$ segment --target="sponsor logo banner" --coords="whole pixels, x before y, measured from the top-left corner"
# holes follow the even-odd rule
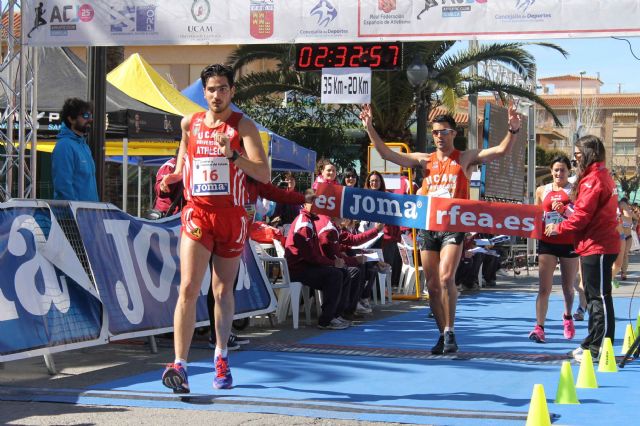
[[[102,304],[95,289],[60,224],[65,218],[56,219],[56,215],[65,211],[54,212],[43,202],[20,202],[0,203],[0,269],[2,277],[0,281],[0,361],[7,361],[61,350],[77,348],[105,343],[107,339],[103,325]]]
[[[319,184],[312,211],[318,214],[378,222],[406,227],[436,231],[492,233],[534,238],[539,238],[543,230],[543,210],[540,206],[502,203],[398,194],[326,184]]]
[[[180,217],[176,215],[161,221],[146,221],[129,215],[115,208],[102,209],[88,203],[72,203],[81,235],[89,235],[93,237],[84,241],[93,274],[108,315],[110,335],[144,335],[139,332],[170,328],[173,324],[173,314],[179,291],[180,278],[179,259]],[[242,256],[238,283],[234,291],[235,299],[236,319],[273,310],[275,302],[270,286],[248,244]],[[197,302],[196,321],[208,321],[206,297],[212,277],[208,270],[201,284],[201,292]]]
[[[424,229],[427,221],[427,216],[429,197],[414,195],[403,195],[357,188],[345,187],[339,185],[319,184],[317,194],[312,210],[315,213],[331,216],[359,219],[413,228]]]
[[[439,231],[474,232],[510,235],[533,238],[539,238],[543,229],[543,210],[540,206],[455,199],[451,198],[438,198],[432,197],[430,201],[430,211],[429,218],[426,228],[430,230]]]
[[[79,202],[14,201],[0,205],[0,268],[3,278],[0,282],[0,362],[48,353],[102,344],[120,338],[150,335],[171,330],[180,281],[178,249],[180,232],[180,219],[178,215],[157,221],[150,221],[133,217],[108,204]],[[238,281],[235,290],[235,319],[275,311],[275,297],[256,254],[247,243],[241,258]],[[197,303],[197,322],[208,324],[206,297],[212,276],[206,271]]]
[[[640,27],[637,12],[640,8],[640,0],[618,0],[613,8],[607,3],[588,0],[554,1],[526,0],[434,0],[412,1],[382,0],[312,0],[290,1],[258,0],[231,1],[207,0],[162,1],[156,0],[22,0],[21,9],[26,36],[23,42],[30,46],[166,45],[179,44],[260,44],[267,40],[271,43],[302,43],[309,40],[350,42],[371,40],[384,41],[399,41],[469,39],[500,40],[554,38],[620,36],[638,36]]]

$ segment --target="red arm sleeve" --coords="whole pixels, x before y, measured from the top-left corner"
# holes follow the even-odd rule
[[[357,246],[369,241],[377,236],[379,231],[374,227],[364,232],[359,234],[353,234],[346,231],[341,231],[339,238],[340,244],[347,246]]]
[[[304,195],[298,192],[281,189],[270,183],[258,183],[258,193],[260,197],[279,203],[290,204],[295,205],[304,204],[305,200]]]

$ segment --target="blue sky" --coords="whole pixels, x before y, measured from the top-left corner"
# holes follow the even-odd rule
[[[600,72],[600,79],[604,84],[601,88],[601,93],[618,93],[618,83],[620,83],[622,93],[640,93],[640,60],[634,58],[626,41],[609,38],[544,40],[560,46],[570,53],[566,60],[562,55],[553,50],[537,47],[531,47],[527,49],[535,56],[538,67],[538,78],[569,74],[578,75],[580,71],[586,71],[586,75],[594,77]],[[628,37],[635,55],[640,58],[640,37]]]

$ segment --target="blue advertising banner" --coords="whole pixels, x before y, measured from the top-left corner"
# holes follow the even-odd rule
[[[180,216],[176,215],[159,221],[150,221],[131,216],[114,207],[105,208],[98,204],[73,202],[72,205],[81,234],[93,237],[84,241],[94,278],[107,313],[110,335],[121,338],[148,335],[170,330],[173,325],[173,315],[179,292],[180,276],[179,248],[180,226]],[[238,281],[235,288],[236,319],[275,310],[275,299],[270,285],[248,243],[241,259]],[[197,302],[196,320],[203,325],[208,325],[206,297],[211,280],[208,270],[203,279],[200,296]]]
[[[180,217],[175,216],[157,221],[150,221],[133,217],[108,204],[53,201],[19,200],[0,205],[0,333],[0,362],[14,360],[47,353],[103,344],[110,340],[149,335],[171,331],[180,282],[179,257]],[[248,243],[241,257],[238,280],[235,287],[236,319],[275,311],[276,305],[274,293],[256,254]],[[212,275],[206,271],[197,305],[197,325],[208,325],[206,298]]]
[[[102,306],[97,294],[67,236],[59,224],[72,215],[68,207],[51,209],[46,202],[26,201],[13,201],[5,204],[0,204],[0,306],[0,360],[6,361],[25,357],[24,352],[28,352],[30,356],[106,343],[106,334],[103,329]]]
[[[426,229],[429,203],[430,198],[426,196],[394,194],[388,192],[326,184],[319,184],[317,194],[312,210],[315,213],[336,217],[350,218],[420,229]]]

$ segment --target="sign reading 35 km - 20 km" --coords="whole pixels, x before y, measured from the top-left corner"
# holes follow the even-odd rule
[[[352,68],[322,68],[321,91],[321,103],[326,104],[355,104],[370,103],[371,97],[371,68],[366,67]]]

